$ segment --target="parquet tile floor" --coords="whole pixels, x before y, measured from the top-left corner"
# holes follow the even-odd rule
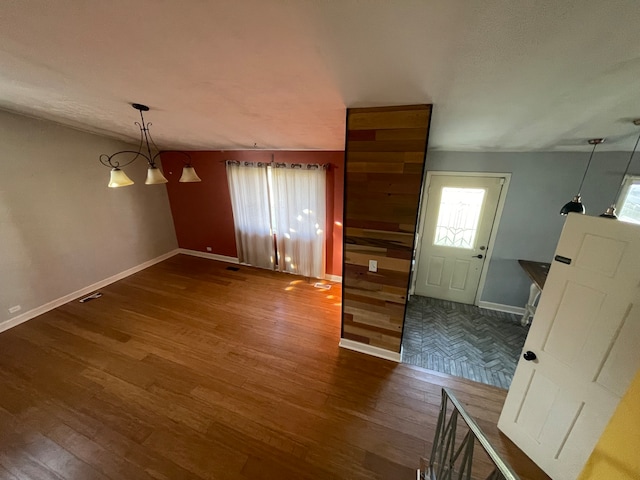
[[[510,384],[529,328],[520,326],[520,317],[512,314],[487,310],[474,306],[425,297],[413,296],[408,303],[402,350],[402,361],[405,363],[507,389]]]

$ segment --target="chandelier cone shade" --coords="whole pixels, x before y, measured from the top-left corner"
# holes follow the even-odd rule
[[[194,168],[190,165],[185,165],[183,168],[182,174],[179,182],[185,183],[194,182],[201,182],[200,178],[197,174]]]
[[[111,170],[110,176],[110,180],[107,186],[111,188],[116,188],[131,185],[134,183],[126,174],[125,172],[120,169],[116,167]]]
[[[147,171],[147,176],[145,182],[147,185],[168,183],[168,181],[160,169],[156,166],[150,166]]]

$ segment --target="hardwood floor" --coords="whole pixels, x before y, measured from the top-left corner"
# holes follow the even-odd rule
[[[547,478],[505,438],[499,435],[495,426],[505,395],[503,390],[406,365],[401,365],[338,348],[340,325],[340,291],[337,285],[329,291],[317,289],[297,277],[244,267],[237,271],[227,271],[228,264],[180,255],[102,289],[104,297],[85,303],[73,302],[0,334],[0,478],[15,479],[387,479],[412,479],[433,438],[442,385],[452,389],[524,479]]]

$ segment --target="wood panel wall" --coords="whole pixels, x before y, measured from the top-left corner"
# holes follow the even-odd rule
[[[400,349],[417,216],[419,207],[424,163],[432,105],[414,105],[410,106],[348,109],[347,120],[344,237],[343,296],[343,338],[396,352]],[[378,261],[378,271],[374,273],[368,271],[369,259]]]

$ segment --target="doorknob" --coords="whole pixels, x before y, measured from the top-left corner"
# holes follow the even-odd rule
[[[481,254],[476,255],[472,256],[472,258],[477,258],[482,259],[483,257],[483,255]]]
[[[484,246],[480,246],[479,249],[483,251],[487,248]]]
[[[524,353],[523,358],[527,361],[532,361],[537,359],[537,357],[535,353],[531,351],[528,351]]]

